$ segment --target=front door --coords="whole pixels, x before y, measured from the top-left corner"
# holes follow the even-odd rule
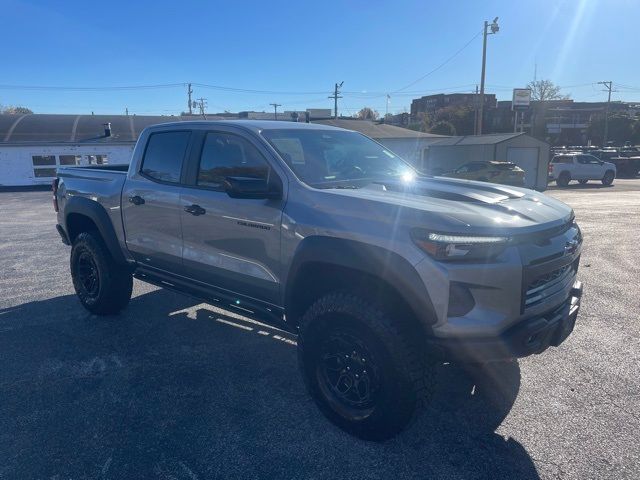
[[[244,295],[278,305],[281,278],[280,263],[280,234],[283,199],[233,199],[224,190],[223,182],[227,176],[261,178],[280,181],[258,146],[243,137],[227,131],[203,131],[201,151],[196,173],[190,185],[185,186],[182,196],[183,261],[185,270],[194,278],[220,289]]]
[[[122,208],[127,247],[137,262],[143,265],[179,274],[182,264],[182,241],[180,196],[182,192],[181,173],[191,135],[190,131],[168,131],[151,134],[147,143],[140,171],[132,174],[126,181],[122,194]]]

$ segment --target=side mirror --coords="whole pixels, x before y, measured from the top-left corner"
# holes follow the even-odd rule
[[[265,179],[261,178],[241,177],[226,177],[224,184],[226,193],[232,198],[253,199],[276,199],[281,198],[282,193],[280,189],[270,183]]]

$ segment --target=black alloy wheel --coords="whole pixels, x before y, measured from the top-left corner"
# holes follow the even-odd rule
[[[352,420],[358,420],[366,417],[372,413],[376,406],[378,394],[381,386],[381,372],[375,357],[364,341],[357,333],[341,330],[336,330],[322,342],[319,351],[319,359],[316,372],[318,384],[325,397],[336,411],[345,418]]]
[[[78,256],[77,265],[77,274],[78,282],[83,291],[86,296],[94,299],[98,296],[100,289],[100,282],[98,268],[92,254],[88,250],[83,249]]]

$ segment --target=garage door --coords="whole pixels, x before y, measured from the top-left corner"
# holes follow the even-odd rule
[[[517,165],[525,171],[525,186],[529,188],[534,188],[536,185],[536,181],[538,174],[539,148],[535,147],[507,147],[507,161],[515,163]]]

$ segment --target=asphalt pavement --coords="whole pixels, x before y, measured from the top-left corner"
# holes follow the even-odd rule
[[[227,479],[231,478],[370,479],[531,479],[640,478],[640,268],[637,255],[640,235],[640,180],[617,180],[612,188],[592,184],[547,192],[573,206],[586,239],[579,276],[585,286],[583,305],[574,334],[559,348],[473,375],[454,365],[442,365],[438,372],[439,387],[433,401],[400,436],[384,443],[361,442],[326,422],[306,393],[296,365],[295,337],[245,317],[136,281],[132,302],[122,314],[102,319],[86,312],[74,296],[68,268],[69,249],[58,240],[49,192],[0,192],[0,479]]]

